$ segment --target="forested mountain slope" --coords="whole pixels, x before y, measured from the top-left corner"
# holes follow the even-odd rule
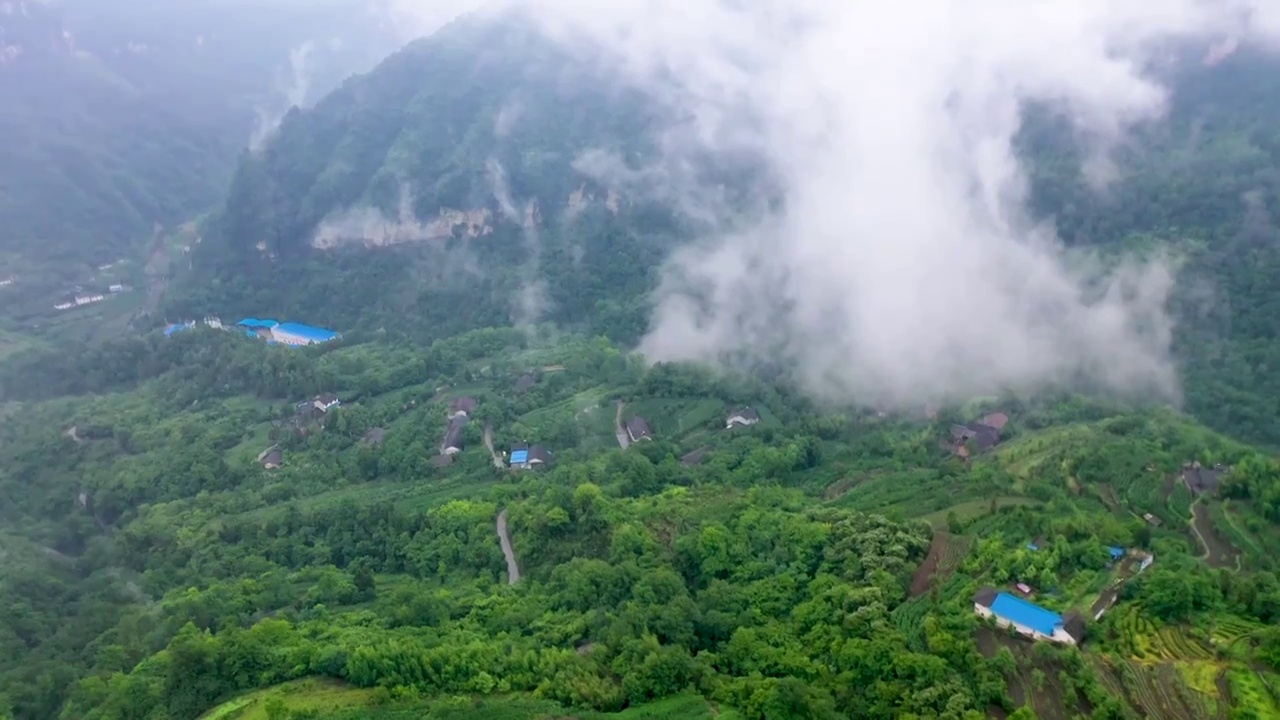
[[[153,3],[10,0],[0,6],[0,216],[0,275],[24,277],[31,285],[49,278],[67,279],[84,265],[116,261],[152,237],[156,225],[172,227],[213,206],[225,191],[239,150],[249,143],[256,126],[274,119],[292,103],[310,101],[355,70],[364,70],[395,46],[394,33],[361,4],[336,2],[305,8],[287,3]]]
[[[346,326],[395,322],[395,329],[427,340],[476,326],[547,319],[640,335],[646,312],[643,299],[672,233],[670,212],[601,182],[578,164],[588,148],[624,162],[653,154],[655,122],[663,108],[637,93],[614,89],[524,23],[462,20],[402,50],[365,77],[352,80],[312,110],[291,114],[262,154],[243,157],[224,210],[212,221],[194,259],[195,271],[171,306],[172,313],[305,312],[316,321]]]
[[[383,341],[298,350],[202,329],[117,342],[70,357],[57,373],[77,373],[76,396],[6,406],[0,436],[0,553],[0,689],[17,718],[193,720],[198,717],[354,720],[408,718],[812,718],[985,717],[1098,718],[1270,717],[1280,710],[1280,584],[1275,580],[1280,464],[1168,411],[1128,409],[1078,398],[1001,399],[944,409],[935,420],[821,409],[784,387],[689,366],[649,366],[602,340],[567,336],[548,342],[515,329],[487,329],[421,348]],[[974,616],[972,594],[984,584],[1011,589],[1018,581],[1034,587],[1036,602],[1063,613],[1119,604],[1088,625],[1082,649],[1036,646],[990,628]],[[952,424],[995,410],[1011,417],[997,448],[964,463],[945,443]],[[1180,477],[1190,460],[1234,468],[1218,488],[1198,494]],[[438,461],[451,408],[473,407],[453,462]],[[547,447],[552,465],[539,471],[506,468],[520,442]],[[645,417],[653,438],[620,449],[617,422]],[[342,405],[299,423],[297,401],[336,392]],[[520,577],[513,586],[496,528],[503,511]],[[759,424],[726,430],[725,417],[754,407]],[[1127,548],[1134,556],[1116,564],[1106,547]],[[280,449],[279,467],[263,464],[269,448]],[[1154,565],[1133,576],[1148,552]]]
[[[670,250],[695,236],[690,216],[675,211],[680,200],[620,187],[647,166],[674,117],[651,98],[624,93],[573,65],[538,35],[510,21],[496,25],[459,23],[413,45],[364,78],[354,80],[315,109],[289,117],[279,138],[259,157],[243,157],[229,196],[196,257],[192,276],[170,306],[173,314],[301,312],[333,325],[383,327],[425,340],[491,323],[548,320],[632,342],[643,333],[650,312],[643,299],[657,282],[657,269]],[[1172,300],[1187,406],[1217,428],[1280,444],[1280,431],[1269,419],[1280,403],[1274,305],[1280,290],[1268,281],[1280,253],[1280,232],[1271,219],[1280,208],[1277,59],[1241,51],[1211,65],[1195,56],[1167,70],[1173,91],[1168,118],[1143,127],[1117,154],[1116,178],[1102,191],[1088,186],[1072,131],[1051,114],[1032,112],[1018,142],[1030,165],[1034,212],[1055,222],[1066,244],[1084,249],[1158,251],[1168,248],[1181,267]],[[759,186],[761,178],[738,166],[734,181]]]

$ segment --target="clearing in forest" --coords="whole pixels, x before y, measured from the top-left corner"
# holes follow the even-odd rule
[[[927,556],[914,575],[910,586],[910,597],[917,597],[928,591],[936,581],[945,579],[956,570],[971,546],[971,539],[961,536],[956,536],[946,532],[939,531],[934,534]]]
[[[1204,502],[1198,501],[1192,505],[1192,530],[1200,544],[1205,550],[1204,560],[1211,566],[1217,568],[1237,568],[1239,563],[1239,551],[1221,536],[1213,522],[1210,509]]]

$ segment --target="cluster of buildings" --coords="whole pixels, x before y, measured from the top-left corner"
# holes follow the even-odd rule
[[[1001,441],[1003,429],[1010,420],[1006,414],[997,412],[987,415],[980,420],[962,425],[956,424],[951,427],[952,445],[954,454],[961,459],[968,459],[973,451],[984,452],[994,447]]]
[[[120,284],[114,284],[109,286],[106,293],[95,290],[79,290],[66,296],[54,304],[54,310],[62,311],[94,304],[104,301],[107,297],[125,292],[131,288]],[[10,278],[9,283],[14,279]]]
[[[1085,631],[1084,616],[1079,611],[1061,615],[1036,604],[1029,599],[1036,593],[1029,585],[1020,582],[1013,585],[1013,589],[1026,598],[985,586],[973,596],[974,612],[981,617],[992,619],[998,627],[1012,629],[1019,634],[1033,640],[1075,645],[1083,640]],[[1154,561],[1154,555],[1141,550],[1110,546],[1106,548],[1110,557],[1108,568],[1119,567],[1117,580],[1103,591],[1090,610],[1093,620],[1099,620],[1117,601],[1125,583],[1148,568]],[[1038,539],[1026,545],[1029,550],[1038,551],[1043,541]]]
[[[330,330],[292,322],[281,323],[276,320],[247,318],[235,324],[234,329],[239,330],[249,337],[263,339],[270,344],[282,344],[293,347],[303,346],[328,342],[341,337],[337,332]],[[209,316],[199,323],[193,321],[171,324],[165,327],[165,335],[170,336],[177,332],[195,327],[198,323],[218,330],[232,330],[218,318]]]
[[[335,331],[292,322],[282,323],[269,319],[245,318],[235,325],[248,336],[264,339],[270,344],[282,344],[295,347],[329,342],[340,337]]]

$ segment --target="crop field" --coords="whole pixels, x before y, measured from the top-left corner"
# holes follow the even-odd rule
[[[627,415],[640,415],[648,420],[655,436],[667,439],[673,439],[697,429],[701,429],[715,422],[723,429],[722,416],[726,409],[722,402],[708,398],[651,398],[627,403]]]
[[[1205,561],[1215,568],[1238,568],[1240,553],[1220,533],[1214,523],[1210,509],[1204,502],[1197,502],[1192,507],[1194,518],[1193,533],[1195,537],[1206,552]]]
[[[1209,506],[1212,522],[1222,534],[1233,546],[1242,551],[1248,560],[1253,561],[1267,555],[1255,537],[1244,528],[1244,521],[1232,512],[1228,500],[1220,503],[1212,502]]]
[[[1134,477],[1123,479],[1117,479],[1114,483],[1116,492],[1123,504],[1132,510],[1139,512],[1151,512],[1163,515],[1167,514],[1162,479],[1157,473],[1145,472]]]
[[[914,575],[912,580],[910,592],[911,597],[917,597],[928,591],[931,586],[947,577],[956,570],[972,546],[972,539],[962,536],[956,536],[946,532],[939,531],[934,534],[927,556]]]
[[[1116,625],[1123,637],[1125,643],[1137,661],[1151,663],[1175,661],[1202,661],[1212,659],[1213,651],[1196,639],[1188,636],[1176,627],[1156,627],[1144,614],[1140,606],[1132,605],[1123,605],[1112,610],[1115,615]]]
[[[1122,698],[1141,717],[1157,720],[1207,720],[1213,718],[1225,718],[1225,703],[1194,690],[1186,683],[1176,665],[1168,662],[1148,665],[1130,660],[1114,660],[1095,656],[1090,659],[1102,683],[1118,697]]]
[[[1215,622],[1210,634],[1212,642],[1216,645],[1229,647],[1242,640],[1246,639],[1255,632],[1263,628],[1263,625],[1257,622],[1229,615],[1215,616]]]

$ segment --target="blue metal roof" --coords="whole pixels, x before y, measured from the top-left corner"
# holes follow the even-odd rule
[[[528,461],[528,450],[519,450],[511,452],[511,464],[522,464]]]
[[[189,324],[182,324],[172,324],[166,327],[164,333],[166,337],[171,336],[175,333],[193,327]]]
[[[238,326],[253,328],[272,328],[279,325],[278,321],[267,319],[245,318],[237,323]]]
[[[1118,559],[1125,554],[1125,550],[1122,548],[1114,546],[1110,546],[1107,548],[1113,560],[1114,559]]]
[[[1028,543],[1026,546],[1027,549],[1033,551],[1037,551],[1039,550],[1039,546],[1034,543]]]
[[[288,322],[274,326],[276,331],[318,342],[323,342],[335,339],[339,335],[331,330],[315,327],[298,323]]]
[[[1060,615],[1027,601],[1012,595],[1000,592],[990,607],[994,614],[1010,621],[1030,628],[1045,635],[1052,635],[1057,627],[1061,626],[1063,621]]]

